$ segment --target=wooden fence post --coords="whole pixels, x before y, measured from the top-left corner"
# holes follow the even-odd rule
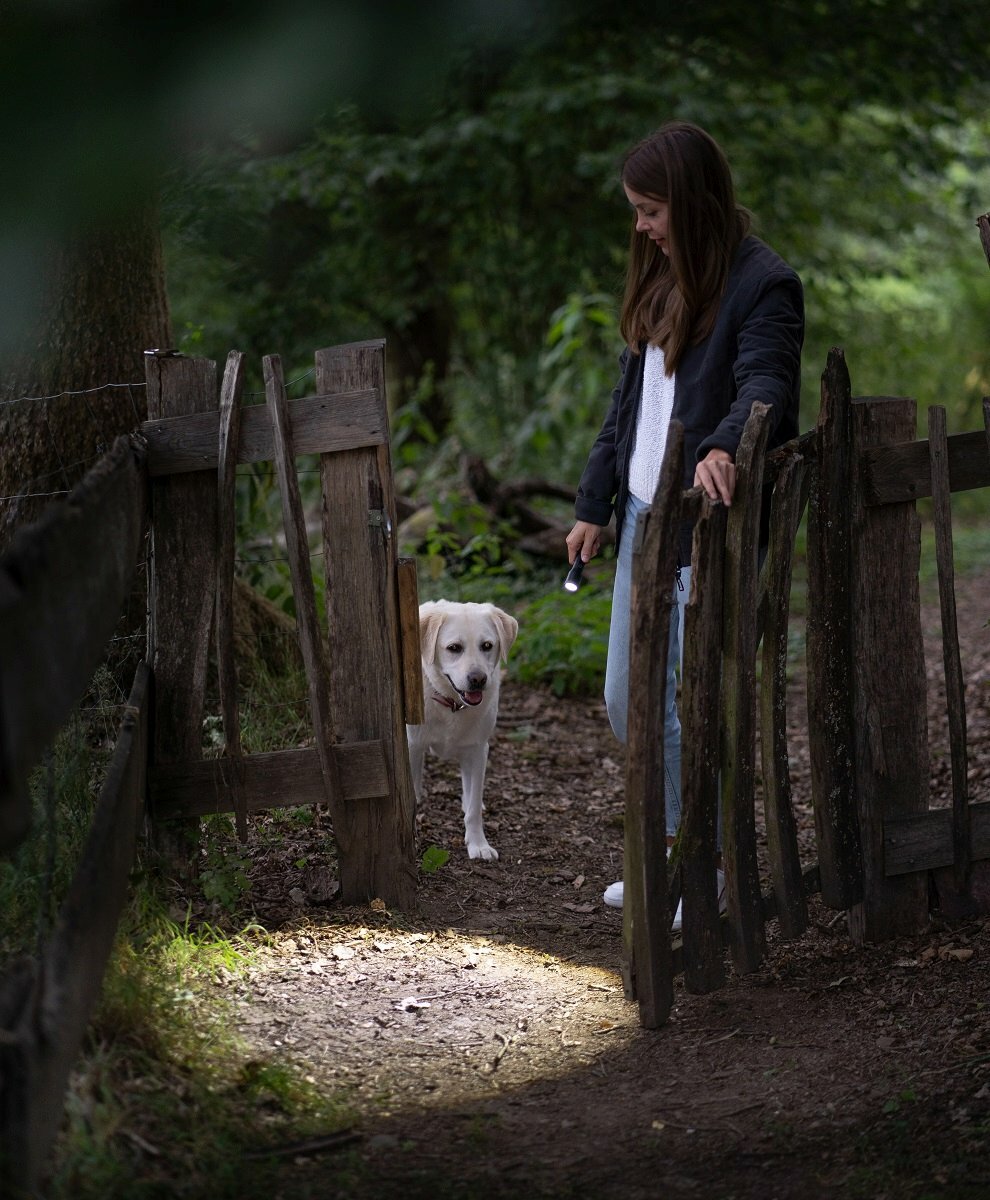
[[[205,687],[216,588],[217,534],[217,474],[211,469],[151,480],[152,540],[149,574],[148,654],[153,673],[153,713],[151,759],[153,767],[201,759]],[[147,408],[150,421],[218,409],[216,363],[170,353],[146,352]],[[198,819],[163,822],[154,829],[155,845],[170,865],[189,874],[198,837]]]
[[[680,834],[683,887],[683,958],[685,987],[694,994],[714,991],[725,983],[725,971],[716,882],[716,838],[719,795],[722,648],[723,628],[723,573],[727,508],[703,495],[694,530],[689,600],[684,611],[681,717],[682,733],[682,818]]]
[[[651,508],[643,514],[636,529],[624,533],[635,538],[631,596],[629,659],[629,708],[627,733],[623,920],[623,973],[627,998],[638,1000],[641,1026],[655,1029],[667,1020],[674,999],[667,872],[664,767],[664,719],[670,612],[674,585],[681,504],[681,488],[684,432],[680,421],[671,421],[658,483]]]
[[[928,411],[928,424],[937,569],[938,576],[951,764],[953,827],[954,886],[958,893],[967,892],[972,856],[968,777],[967,732],[965,701],[965,685],[960,656],[955,591],[946,415],[944,406],[931,406]]]
[[[755,402],[747,421],[736,457],[738,475],[734,501],[727,518],[723,594],[722,752],[721,788],[723,821],[723,852],[733,965],[740,974],[756,970],[763,957],[765,941],[756,840],[754,801],[757,693],[756,689],[758,544],[764,453],[769,432],[770,406]]]
[[[910,441],[916,434],[915,401],[903,398],[872,397],[855,400],[850,406],[852,506],[850,571],[851,648],[853,695],[854,780],[863,853],[863,899],[849,910],[850,935],[858,942],[883,940],[920,931],[928,922],[928,879],[926,873],[885,877],[883,847],[883,823],[886,818],[908,816],[927,811],[929,786],[925,670],[919,598],[920,524],[914,501],[868,506],[863,503],[863,451],[872,445]]]
[[[247,839],[247,817],[243,786],[244,764],[240,733],[240,720],[234,645],[233,599],[236,547],[236,471],[240,434],[245,357],[240,351],[230,351],[221,387],[217,479],[218,515],[216,600],[215,607],[217,673],[225,748],[222,760],[225,784],[230,794],[238,838],[244,843]]]
[[[100,994],[102,982],[126,899],[146,793],[148,668],[142,660],[137,669],[114,750],[77,866],[54,928],[40,952],[40,961],[21,960],[0,985],[0,1194],[12,1197],[40,1197],[51,1160],[51,1150],[62,1118],[66,1088]]]
[[[405,733],[395,505],[388,437],[379,446],[342,450],[322,456],[323,532],[329,655],[329,706],[336,735],[342,741],[381,740],[389,783],[388,797],[350,801],[347,807],[347,864],[341,863],[341,899],[346,903],[363,903],[377,897],[402,910],[415,905],[414,798]],[[316,353],[317,389],[322,394],[374,389],[382,426],[387,429],[384,341],[378,340],[328,348]]]
[[[767,604],[763,641],[761,692],[761,731],[765,828],[779,923],[783,936],[796,939],[807,926],[807,903],[803,884],[790,786],[786,723],[788,624],[790,606],[793,544],[800,518],[805,462],[797,455],[785,462],[778,475],[774,490],[769,544],[766,562]]]
[[[816,432],[816,462],[813,470],[808,518],[807,696],[813,797],[822,899],[830,908],[847,909],[862,897],[861,847],[855,796],[853,763],[855,747],[853,703],[852,597],[850,580],[852,501],[850,490],[850,382],[842,350],[831,349],[821,383],[821,406]]]

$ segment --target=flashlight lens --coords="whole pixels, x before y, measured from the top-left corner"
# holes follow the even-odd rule
[[[580,584],[585,564],[581,558],[577,556],[564,581],[564,589],[570,592],[576,592]]]

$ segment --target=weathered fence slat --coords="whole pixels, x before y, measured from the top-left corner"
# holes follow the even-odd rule
[[[221,388],[218,466],[218,537],[216,615],[217,672],[225,747],[225,772],[239,840],[247,840],[247,817],[240,783],[243,767],[237,689],[237,676],[233,645],[233,592],[236,538],[236,513],[235,509],[236,469],[241,420],[241,402],[245,368],[244,355],[238,351],[230,351]]]
[[[213,473],[202,473],[155,479],[151,485],[152,527],[149,591],[148,647],[155,689],[155,717],[152,730],[151,770],[164,763],[201,759],[205,689],[216,589],[217,485]],[[206,359],[149,353],[145,357],[149,416],[154,420],[195,412],[207,412],[217,421],[216,363]],[[189,873],[194,860],[189,850],[198,844],[198,822],[190,821],[153,829],[158,852],[177,870]]]
[[[823,903],[834,909],[847,909],[862,896],[861,851],[854,785],[853,758],[854,754],[850,554],[851,550],[851,520],[849,422],[852,391],[842,350],[831,349],[821,383],[821,407],[817,425],[816,456],[808,513],[807,661],[815,667],[807,671],[807,696],[813,797]]]
[[[338,741],[328,701],[326,659],[317,613],[308,540],[295,463],[295,450],[287,416],[284,380],[280,358],[277,354],[263,357],[263,370],[267,402],[271,418],[275,465],[281,494],[283,522],[295,604],[297,625],[307,681],[314,740],[324,779],[326,796],[343,862],[349,851],[345,815],[336,761],[331,751],[332,744]]]
[[[37,1196],[61,1120],[67,1083],[101,990],[103,976],[125,900],[144,803],[147,764],[149,670],[143,662],[138,665],[114,751],[72,883],[30,984],[23,975],[12,977],[0,991],[0,1013],[6,1027],[0,1031],[0,1186],[3,1195]]]
[[[248,754],[243,760],[242,793],[246,810],[251,813],[273,809],[326,803],[326,791],[318,751],[308,748]],[[151,780],[149,800],[154,820],[168,820],[183,815],[195,816],[228,811],[223,759],[204,759],[197,762],[169,764],[156,771]],[[389,793],[389,782],[380,740],[338,744],[330,747],[340,779],[343,800],[347,802],[386,797]]]
[[[398,586],[403,703],[405,722],[413,725],[422,724],[425,718],[420,645],[417,567],[415,558],[399,558],[398,563]]]
[[[954,885],[959,892],[966,891],[971,861],[965,692],[960,655],[955,594],[951,507],[947,463],[946,410],[941,406],[931,406],[928,411],[928,424],[936,556],[941,616],[943,653],[951,760],[954,861]]]
[[[319,395],[287,402],[288,422],[296,454],[324,453],[382,444],[387,436],[376,392],[371,389],[343,394]],[[149,474],[153,477],[216,469],[218,461],[219,418],[216,410],[179,416],[160,414],[142,424],[140,431],[147,441]],[[237,463],[270,462],[275,454],[269,413],[264,405],[251,405],[244,410],[237,456]]]
[[[898,444],[872,447],[864,451],[862,496],[867,505],[885,504],[917,500],[931,495],[930,451],[926,439]],[[987,459],[985,439],[978,431],[951,435],[947,442],[947,469],[950,492],[958,492],[990,485],[990,464]]]
[[[680,715],[682,730],[682,816],[680,835],[683,887],[683,966],[686,989],[696,994],[715,990],[726,981],[716,882],[716,836],[719,801],[719,771],[720,689],[722,638],[723,563],[727,509],[705,497],[694,530],[690,592],[684,615],[684,662],[692,666],[682,677]]]
[[[763,639],[761,694],[761,735],[765,823],[770,864],[781,930],[785,937],[797,937],[807,927],[807,905],[802,881],[795,820],[791,802],[786,725],[788,634],[793,548],[800,515],[805,464],[798,458],[793,458],[780,470],[774,490],[769,544],[765,568],[768,603]]]
[[[950,808],[932,809],[912,816],[887,818],[884,823],[884,841],[883,845],[885,872],[888,877],[918,872],[933,871],[952,866],[954,859],[952,813]],[[990,859],[990,801],[970,803],[969,809],[972,861]]]
[[[883,821],[888,818],[927,810],[929,783],[925,670],[919,596],[920,522],[913,502],[867,507],[862,501],[861,452],[869,446],[906,440],[915,433],[915,401],[890,397],[856,399],[851,406],[851,491],[853,503],[850,605],[852,632],[855,785],[863,852],[863,900],[849,911],[850,934],[858,943],[917,933],[928,922],[928,882],[925,874],[886,878],[883,855]]]
[[[394,535],[396,514],[388,436],[378,446],[353,448],[322,455],[323,537],[329,641],[334,650],[329,662],[329,699],[338,736],[345,742],[381,739],[390,785],[388,800],[348,804],[346,812],[349,853],[341,871],[342,900],[358,904],[378,896],[399,909],[411,908],[416,902],[416,867],[414,855],[414,797],[407,750],[403,702],[396,539]],[[317,388],[321,393],[367,391],[375,393],[380,426],[387,431],[384,342],[378,340],[324,349],[316,353]]]
[[[761,907],[754,804],[755,792],[756,690],[758,542],[765,445],[769,434],[770,406],[756,402],[752,406],[736,456],[737,482],[726,530],[723,605],[727,618],[723,623],[723,638],[721,778],[724,864],[733,964],[740,974],[758,969],[766,945]]]
[[[84,692],[112,634],[133,581],[147,510],[142,448],[122,437],[65,499],[36,521],[18,531],[0,562],[0,850],[9,850],[27,833],[32,817],[26,779]]]
[[[664,719],[669,628],[676,564],[681,491],[684,431],[680,421],[671,421],[658,483],[651,508],[641,517],[636,530],[626,530],[626,536],[634,536],[629,657],[629,708],[627,733],[623,918],[623,974],[627,997],[638,1001],[641,1026],[655,1029],[667,1021],[673,1000],[666,839],[664,771]]]

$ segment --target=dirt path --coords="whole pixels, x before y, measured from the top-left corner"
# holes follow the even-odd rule
[[[432,845],[451,849],[451,861],[422,880],[420,913],[412,917],[321,903],[331,881],[299,865],[310,853],[304,836],[255,853],[253,879],[257,918],[277,935],[248,979],[219,984],[236,1007],[238,1028],[264,1054],[297,1060],[318,1083],[343,1091],[357,1114],[355,1144],[334,1153],[287,1156],[279,1195],[369,1197],[715,1197],[748,1200],[814,1196],[964,1198],[990,1195],[990,924],[980,918],[951,923],[937,916],[924,936],[881,947],[854,948],[842,917],[813,903],[811,928],[798,943],[782,944],[771,922],[769,954],[761,970],[709,996],[691,996],[678,984],[674,1017],[662,1031],[643,1031],[620,982],[621,914],[601,905],[602,889],[621,874],[623,765],[598,701],[560,701],[507,682],[487,788],[489,838],[502,855],[496,864],[470,864],[462,847],[456,770],[434,765],[418,830],[419,852]],[[958,596],[968,694],[974,799],[984,798],[990,767],[986,733],[990,716],[990,575],[961,582]],[[949,767],[940,710],[937,602],[924,616],[932,663],[930,693],[934,791],[943,792]],[[796,713],[791,753],[802,848],[814,858],[801,711]]]

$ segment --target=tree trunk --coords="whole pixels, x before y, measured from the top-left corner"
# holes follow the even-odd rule
[[[16,526],[37,517],[41,510],[80,479],[120,433],[133,429],[146,415],[143,350],[170,345],[170,327],[161,243],[156,214],[149,208],[122,225],[89,232],[53,252],[46,277],[41,282],[42,297],[32,335],[0,365],[0,549],[7,543]],[[136,386],[106,388],[108,383]]]

